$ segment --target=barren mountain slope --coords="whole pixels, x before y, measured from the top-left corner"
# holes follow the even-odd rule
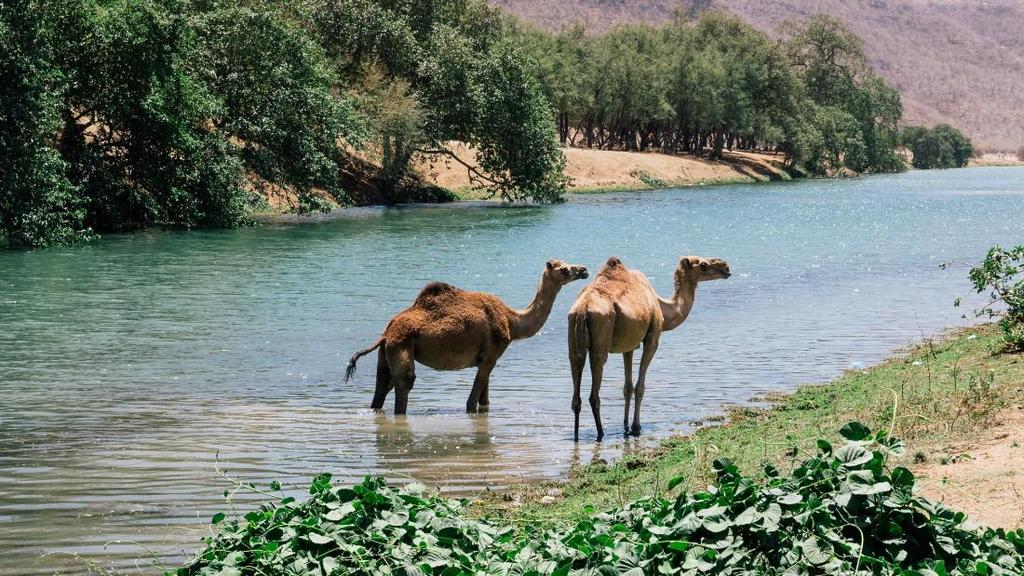
[[[963,129],[982,147],[1012,151],[1024,144],[1024,0],[604,0],[494,0],[509,11],[546,28],[556,29],[565,24],[581,20],[595,31],[623,22],[662,22],[671,19],[675,10],[697,10],[704,6],[729,10],[760,28],[771,32],[781,20],[823,12],[837,16],[865,40],[866,49],[881,75],[903,92],[906,124],[931,124],[945,120]]]

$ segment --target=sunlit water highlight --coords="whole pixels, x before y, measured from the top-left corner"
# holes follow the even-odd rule
[[[1024,169],[984,168],[839,180],[573,197],[567,205],[537,208],[448,207],[354,210],[342,217],[308,225],[275,225],[236,231],[132,234],[69,249],[0,253],[0,547],[0,573],[84,572],[86,560],[151,573],[150,552],[171,566],[195,549],[211,514],[224,508],[222,492],[232,487],[214,472],[216,460],[234,477],[263,484],[277,479],[297,494],[312,475],[327,470],[345,482],[381,471],[398,480],[411,477],[464,495],[514,482],[564,475],[574,457],[615,459],[621,455],[621,359],[611,359],[602,396],[608,442],[594,450],[594,426],[585,411],[582,453],[573,454],[565,315],[583,282],[566,287],[542,333],[509,349],[492,376],[490,415],[462,414],[474,371],[438,373],[420,367],[407,419],[370,413],[375,357],[366,357],[352,383],[340,383],[345,360],[377,337],[390,316],[408,305],[425,282],[437,280],[497,294],[519,308],[531,299],[545,260],[556,257],[596,269],[612,254],[649,275],[657,289],[667,296],[678,256],[692,253],[729,259],[733,278],[700,286],[693,315],[681,328],[664,336],[650,371],[643,409],[645,439],[664,437],[721,408],[762,393],[828,379],[843,370],[876,362],[901,345],[963,321],[951,301],[967,294],[966,271],[991,244],[1024,242]]]

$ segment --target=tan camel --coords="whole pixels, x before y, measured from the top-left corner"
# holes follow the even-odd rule
[[[727,263],[722,259],[686,256],[681,258],[675,273],[675,290],[671,300],[662,299],[657,295],[646,276],[638,271],[627,269],[618,258],[610,258],[591,284],[583,289],[569,312],[569,353],[574,389],[572,406],[575,416],[574,440],[578,441],[581,404],[580,392],[583,369],[589,353],[592,381],[589,402],[595,418],[599,442],[603,437],[599,395],[604,365],[610,353],[622,353],[625,367],[624,401],[624,429],[636,436],[640,431],[640,405],[644,394],[646,371],[657,349],[661,333],[676,328],[685,321],[693,306],[697,284],[703,281],[728,278],[731,274]],[[643,348],[636,385],[632,381],[632,353],[643,344]],[[629,412],[631,397],[635,399],[633,422],[629,428]]]
[[[409,395],[415,379],[415,362],[440,370],[459,370],[476,365],[477,373],[466,406],[467,412],[489,409],[489,376],[498,360],[512,341],[528,338],[536,334],[547,320],[557,295],[564,285],[575,280],[588,278],[585,266],[570,265],[558,260],[547,261],[537,293],[529,306],[523,311],[514,310],[497,297],[486,293],[465,291],[444,283],[430,283],[420,292],[413,305],[392,318],[381,337],[372,346],[356,353],[349,361],[345,377],[346,381],[353,375],[359,358],[379,348],[376,387],[371,409],[381,409],[388,393],[395,388],[395,414],[405,414]]]

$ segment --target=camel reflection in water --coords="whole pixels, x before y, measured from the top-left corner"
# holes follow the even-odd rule
[[[519,480],[516,461],[503,461],[495,444],[489,417],[482,415],[451,417],[444,415],[430,415],[411,417],[402,415],[392,416],[376,412],[373,416],[374,436],[380,467],[386,471],[385,475],[400,483],[404,480],[422,482],[432,487],[459,492],[467,492],[502,487]]]
[[[458,496],[471,496],[484,490],[498,490],[533,480],[541,473],[551,478],[563,477],[582,466],[609,464],[641,454],[656,443],[650,439],[630,437],[618,442],[586,444],[566,443],[564,454],[553,454],[551,448],[543,443],[543,435],[510,436],[501,432],[505,429],[501,420],[494,415],[434,414],[418,414],[411,416],[393,416],[380,411],[372,415],[372,437],[378,456],[376,468],[395,485],[416,481]],[[540,451],[554,456],[554,463],[541,472],[526,465]]]

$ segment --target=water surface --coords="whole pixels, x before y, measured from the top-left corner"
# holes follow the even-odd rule
[[[407,418],[375,414],[367,409],[373,390],[375,357],[365,357],[350,384],[340,382],[346,359],[375,339],[391,316],[408,305],[426,281],[437,280],[497,294],[517,308],[529,303],[546,259],[559,258],[596,269],[612,254],[648,274],[666,297],[679,255],[724,256],[732,265],[732,279],[700,285],[694,310],[685,325],[665,335],[649,373],[643,412],[645,438],[656,439],[753,395],[825,380],[845,369],[877,362],[899,346],[963,321],[951,301],[967,294],[966,271],[991,244],[1024,241],[1024,168],[985,168],[911,173],[858,179],[577,196],[565,205],[536,208],[446,207],[355,210],[324,222],[229,231],[121,235],[69,249],[0,253],[0,550],[0,574],[83,572],[86,562],[149,569],[149,552],[172,565],[193,551],[229,485],[215,470],[216,463],[233,478],[265,484],[276,479],[296,493],[318,471],[352,482],[371,472],[419,480],[463,494],[564,474],[574,459],[565,315],[583,281],[566,287],[542,333],[511,346],[492,375],[490,415],[468,416],[462,412],[475,372],[435,372],[420,366]],[[582,459],[621,455],[621,359],[610,359],[602,399],[608,443],[593,451],[594,427],[584,406]]]

